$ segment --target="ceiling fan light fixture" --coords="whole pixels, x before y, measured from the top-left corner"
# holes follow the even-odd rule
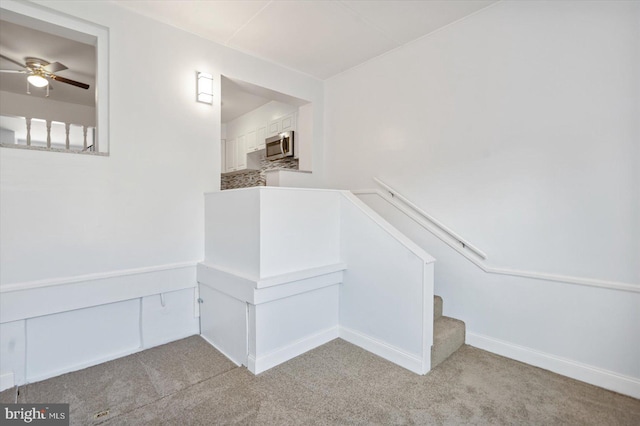
[[[32,85],[39,88],[47,86],[49,83],[47,79],[39,75],[29,75],[27,78],[28,82]]]

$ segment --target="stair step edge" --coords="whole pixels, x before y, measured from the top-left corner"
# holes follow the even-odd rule
[[[439,296],[435,295],[434,298],[434,320],[436,320],[442,317],[443,311],[443,299]]]

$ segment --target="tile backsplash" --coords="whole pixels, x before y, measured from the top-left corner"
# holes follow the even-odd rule
[[[298,170],[298,159],[288,158],[273,160],[260,159],[260,170],[250,170],[234,174],[223,174],[221,177],[221,190],[241,188],[260,186],[265,186],[266,184],[265,171],[275,169],[293,169]]]

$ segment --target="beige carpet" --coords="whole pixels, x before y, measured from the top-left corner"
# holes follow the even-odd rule
[[[235,366],[200,338],[194,336],[186,339],[93,367],[19,388],[18,402],[70,403],[71,424],[83,425],[100,424],[123,425],[149,424],[190,425],[230,424],[265,425],[305,424],[350,425],[392,424],[443,425],[477,424],[488,425],[640,425],[640,401],[470,347],[466,345],[426,376],[418,376],[377,357],[357,347],[338,339],[260,375],[255,377],[244,368]],[[7,390],[0,394],[1,402],[12,402],[16,390]],[[95,420],[94,414],[108,410],[107,414]]]

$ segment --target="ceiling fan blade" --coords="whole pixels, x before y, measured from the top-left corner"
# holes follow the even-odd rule
[[[42,68],[47,72],[52,73],[53,73],[68,69],[69,68],[59,62],[55,62],[47,65]]]
[[[26,65],[23,64],[4,55],[0,54],[0,58],[4,59],[17,65],[23,68],[26,68]]]
[[[83,89],[89,89],[90,85],[80,82],[69,79],[52,74],[50,76],[53,80],[58,81],[62,83],[66,83]]]
[[[24,70],[0,70],[0,72],[5,73],[19,73],[23,74],[28,72]]]

